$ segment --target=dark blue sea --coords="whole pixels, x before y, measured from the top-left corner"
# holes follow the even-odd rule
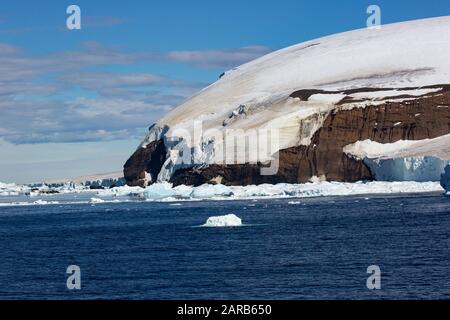
[[[333,197],[247,201],[202,201],[171,203],[144,202],[88,204],[57,204],[53,205],[0,207],[0,299],[446,299],[450,298],[450,198],[437,194]],[[240,227],[214,228],[199,227],[208,217],[233,213],[242,218],[244,225]],[[69,290],[66,285],[68,265],[78,265],[81,271],[81,290]],[[369,265],[378,265],[381,271],[381,290],[369,290],[366,285]]]

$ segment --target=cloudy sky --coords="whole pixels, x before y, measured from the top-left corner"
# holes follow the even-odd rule
[[[328,34],[364,27],[367,18],[366,9],[369,4],[379,4],[382,10],[382,22],[387,23],[450,14],[449,0],[419,1],[367,1],[363,0],[331,1],[278,0],[274,1],[229,0],[163,1],[156,0],[136,1],[103,1],[97,0],[59,1],[43,0],[38,1],[6,0],[0,3],[0,181],[24,183],[45,181],[98,173],[120,171],[128,156],[132,153],[150,124],[201,88],[215,81],[222,72],[274,50]],[[81,9],[82,30],[66,30],[66,8],[71,4],[77,4]]]

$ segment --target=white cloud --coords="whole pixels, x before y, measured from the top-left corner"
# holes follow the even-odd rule
[[[0,43],[0,56],[5,56],[14,55],[22,51],[19,47],[18,49],[18,47],[3,43]]]
[[[128,52],[120,47],[108,47],[96,42],[83,42],[79,50],[59,52],[43,55],[28,55],[21,48],[0,42],[0,138],[17,144],[28,143],[114,140],[129,137],[141,137],[148,126],[204,85],[199,83],[174,79],[161,75],[146,73],[120,73],[92,71],[93,67],[97,68],[103,65],[134,65],[148,62],[165,61],[190,64],[202,68],[228,68],[255,58],[270,50],[265,47],[249,47],[233,49],[202,51],[176,51],[168,53],[144,52]],[[74,90],[84,90],[74,99]]]
[[[188,63],[198,67],[209,68],[230,68],[255,59],[271,51],[270,48],[262,46],[251,46],[234,49],[213,50],[205,51],[174,51],[167,54],[169,60]]]

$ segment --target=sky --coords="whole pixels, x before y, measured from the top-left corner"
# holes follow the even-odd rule
[[[33,183],[122,170],[123,164],[136,148],[152,123],[200,89],[215,81],[222,72],[275,50],[326,35],[366,27],[367,7],[373,4],[380,6],[382,24],[439,16],[450,15],[450,1],[388,0],[379,1],[351,0],[342,1],[322,0],[228,0],[166,1],[152,0],[77,0],[41,0],[37,1],[5,0],[0,3],[0,182]],[[68,30],[66,26],[67,8],[71,3],[81,7],[81,30]]]

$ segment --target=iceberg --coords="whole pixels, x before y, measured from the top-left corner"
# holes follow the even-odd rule
[[[191,192],[192,194],[193,187],[184,185],[181,185],[174,187],[174,190],[179,197],[184,198],[190,198]]]
[[[96,190],[96,193],[101,196],[113,196],[117,197],[122,196],[128,196],[141,195],[144,191],[145,190],[139,187],[132,187],[125,185],[126,186],[114,187],[110,189],[104,189]]]
[[[191,194],[191,197],[194,198],[206,199],[216,197],[229,197],[233,195],[233,192],[230,187],[228,187],[224,185],[218,184],[214,185],[208,184],[204,184],[198,187],[195,187]]]
[[[441,182],[440,180],[441,185],[444,189],[445,190],[447,195],[450,195],[450,165],[447,165],[445,168],[444,172],[441,176]]]
[[[176,196],[177,194],[173,188],[171,183],[163,182],[159,183],[153,184],[147,187],[146,188],[143,194],[145,198],[150,199],[156,199],[154,200],[172,197]]]
[[[240,226],[242,225],[242,221],[240,218],[233,214],[227,214],[229,215],[217,216],[213,216],[208,218],[206,222],[201,226],[206,227],[233,227]]]

